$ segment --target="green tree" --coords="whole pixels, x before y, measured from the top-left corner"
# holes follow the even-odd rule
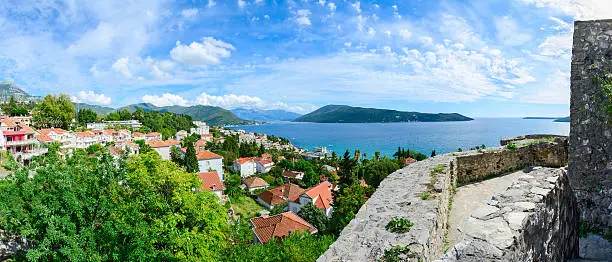
[[[84,125],[88,123],[93,123],[98,121],[97,112],[96,114],[93,110],[86,108],[87,109],[82,109],[78,110],[77,115],[77,121],[82,125]]]
[[[347,187],[353,184],[357,183],[358,180],[355,174],[354,170],[357,164],[357,159],[352,158],[348,150],[346,150],[343,157],[340,161],[339,165],[340,167],[338,171],[340,178],[340,184],[341,188],[343,187]]]
[[[175,163],[180,166],[183,165],[183,160],[181,156],[182,154],[180,148],[176,147],[172,146],[174,147],[171,147],[170,158],[171,156],[171,161]]]
[[[14,100],[14,96],[11,96],[8,104],[3,106],[4,113],[10,116],[21,116],[29,114],[29,110],[25,107],[17,104],[15,98]]]
[[[389,159],[385,157],[379,160],[370,161],[361,168],[364,175],[364,179],[368,185],[377,188],[382,180],[386,178],[389,174],[399,169],[400,167],[396,161]]]
[[[50,95],[45,96],[42,102],[38,105],[38,109],[33,116],[34,126],[41,128],[58,127],[68,129],[72,120],[75,119],[76,114],[74,106],[67,95],[63,94],[58,96]]]
[[[320,177],[315,172],[312,168],[308,168],[304,173],[304,177],[303,177],[302,181],[306,187],[311,187],[318,184],[320,181]]]
[[[132,115],[131,114],[127,109],[123,109],[123,110],[118,112],[119,116],[119,119],[122,120],[130,120],[132,119]]]
[[[316,228],[317,228],[320,234],[324,234],[327,232],[327,228],[329,221],[328,217],[325,215],[324,211],[315,206],[310,202],[303,206],[298,213],[298,215],[309,223]]]
[[[226,189],[225,190],[225,194],[229,196],[231,197],[229,198],[236,198],[240,196],[244,195],[244,190],[240,188],[241,182],[242,184],[241,178],[239,175],[235,174],[230,174],[225,177],[225,179],[224,184]]]
[[[121,118],[119,114],[120,113],[114,112],[112,112],[108,114],[105,118],[105,120],[110,121],[119,121]]]
[[[142,154],[117,163],[106,150],[97,158],[89,158],[84,150],[77,150],[65,160],[56,156],[40,159],[34,177],[25,168],[16,172],[0,186],[0,228],[34,241],[36,245],[24,253],[19,254],[14,260],[52,261],[214,261],[222,259],[218,254],[228,247],[229,230],[227,210],[218,204],[218,198],[210,192],[193,193],[192,188],[199,187],[201,182],[194,176],[185,172],[170,161],[162,161],[158,155],[153,153]]]
[[[358,184],[353,184],[348,187],[344,188],[340,194],[334,198],[333,211],[330,224],[333,228],[332,229],[337,236],[342,230],[354,217],[357,213],[361,207],[366,201],[366,189]]]
[[[184,161],[184,165],[188,173],[195,173],[200,172],[197,158],[195,150],[193,143],[188,143],[187,148],[185,155]]]
[[[270,211],[270,215],[275,215],[280,214],[285,212],[285,208],[287,207],[288,203],[287,201],[280,203],[274,206],[272,210]]]

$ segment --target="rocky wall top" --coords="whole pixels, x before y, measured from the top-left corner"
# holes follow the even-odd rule
[[[610,100],[605,95],[600,83],[594,80],[596,73],[603,71],[612,71],[612,20],[600,20],[598,21],[576,21],[574,28],[571,73],[571,87],[570,110],[571,118],[570,129],[568,173],[572,187],[575,191],[580,206],[582,219],[604,231],[612,228],[612,163],[612,122],[603,108],[603,101]]]

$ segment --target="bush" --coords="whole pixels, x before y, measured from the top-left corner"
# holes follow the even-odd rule
[[[403,218],[398,218],[396,217],[391,220],[385,227],[387,231],[394,233],[404,233],[409,232],[412,226],[414,226],[414,222],[413,224],[410,220]]]
[[[505,148],[509,150],[516,150],[518,148],[516,144],[512,143],[510,143],[506,145]]]
[[[446,167],[442,164],[440,164],[435,167],[431,169],[431,174],[436,174],[444,172],[445,168]]]
[[[397,246],[391,249],[385,250],[384,254],[380,261],[389,262],[395,262],[404,261],[408,260],[405,258],[413,258],[416,256],[410,250],[407,246],[403,247],[399,246]],[[420,258],[419,261],[421,261]]]

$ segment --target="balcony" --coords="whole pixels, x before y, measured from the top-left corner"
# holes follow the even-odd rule
[[[7,141],[6,144],[8,146],[16,146],[29,145],[37,143],[35,139],[24,139],[26,140],[21,140]]]

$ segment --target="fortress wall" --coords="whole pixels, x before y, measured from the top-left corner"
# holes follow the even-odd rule
[[[610,231],[612,226],[612,162],[612,121],[603,108],[603,102],[610,99],[605,97],[602,88],[594,79],[598,72],[605,70],[612,71],[612,20],[600,20],[598,21],[576,21],[574,27],[571,73],[571,89],[570,110],[571,118],[569,148],[569,159],[568,172],[572,188],[574,189],[581,211],[581,218],[601,231]]]

